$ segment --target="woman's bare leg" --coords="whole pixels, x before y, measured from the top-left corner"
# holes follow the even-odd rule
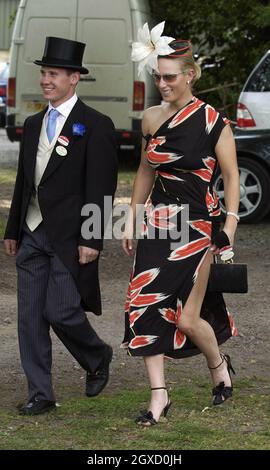
[[[197,279],[185,305],[179,322],[179,329],[184,332],[205,356],[209,367],[217,367],[222,361],[214,331],[208,322],[200,317],[200,313],[208,282],[210,267],[212,260],[212,254],[208,252],[200,268]],[[226,386],[231,386],[231,381],[227,369],[226,363],[225,361],[216,369],[210,370],[212,379],[214,385],[218,384],[223,380]]]
[[[153,388],[166,387],[165,383],[164,372],[164,357],[163,353],[158,355],[150,356],[145,356],[144,359],[145,364],[149,379],[151,389]],[[167,391],[161,388],[157,390],[151,390],[151,400],[149,405],[148,410],[151,411],[155,420],[158,421],[163,410],[166,405],[168,400],[168,396]]]
[[[209,367],[215,367],[221,364],[218,368],[210,371],[214,386],[224,380],[225,386],[231,386],[231,381],[227,369],[226,362],[222,362],[215,334],[209,323],[200,317],[200,313],[207,286],[210,267],[212,260],[212,254],[208,252],[200,268],[197,279],[185,305],[179,323],[179,328],[189,337],[205,356]],[[164,354],[152,356],[145,356],[144,359],[148,375],[151,388],[165,387],[164,368]],[[151,401],[148,409],[152,412],[154,419],[158,421],[162,412],[168,401],[168,396],[166,390],[151,390]]]

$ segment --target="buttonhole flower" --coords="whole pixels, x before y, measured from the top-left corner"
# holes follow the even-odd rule
[[[73,136],[83,136],[85,133],[86,132],[86,128],[84,124],[78,123],[74,123],[72,127],[72,132]]]

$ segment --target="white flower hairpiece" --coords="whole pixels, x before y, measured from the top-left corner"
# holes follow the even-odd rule
[[[153,69],[157,71],[158,69],[158,60],[157,62],[158,55],[168,55],[175,51],[168,44],[176,38],[165,36],[161,36],[165,25],[165,20],[154,27],[152,29],[150,33],[148,25],[146,22],[138,31],[138,41],[132,44],[132,48],[131,59],[135,62],[139,62],[138,71],[139,76],[146,65],[147,70],[151,73]]]

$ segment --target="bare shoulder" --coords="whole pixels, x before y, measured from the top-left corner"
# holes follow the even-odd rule
[[[159,127],[158,123],[162,122],[164,114],[164,108],[162,105],[158,105],[149,108],[144,111],[142,122],[142,130],[144,135],[150,134],[153,135],[158,127]]]
[[[220,136],[221,140],[229,140],[233,139],[234,141],[234,137],[232,129],[229,121],[227,121],[226,124],[222,130]]]

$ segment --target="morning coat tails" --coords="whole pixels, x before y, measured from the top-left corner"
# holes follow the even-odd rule
[[[117,175],[117,161],[115,131],[111,119],[87,106],[78,98],[60,133],[64,137],[68,138],[67,155],[61,156],[56,151],[56,147],[62,145],[57,141],[39,185],[37,194],[45,231],[54,250],[73,276],[82,300],[82,307],[98,315],[101,314],[101,306],[98,273],[98,259],[85,265],[79,265],[78,249],[79,245],[90,247],[98,250],[102,250],[102,240],[99,236],[89,239],[82,238],[81,227],[83,220],[81,213],[82,208],[85,204],[94,203],[101,208],[103,221],[103,206],[104,196],[113,196],[116,189]],[[15,239],[20,243],[21,234],[31,196],[34,190],[34,177],[36,158],[42,122],[47,109],[26,119],[24,129],[19,157],[18,172],[9,216],[4,239]],[[83,130],[82,135],[75,135],[73,124],[82,124],[78,127]]]

